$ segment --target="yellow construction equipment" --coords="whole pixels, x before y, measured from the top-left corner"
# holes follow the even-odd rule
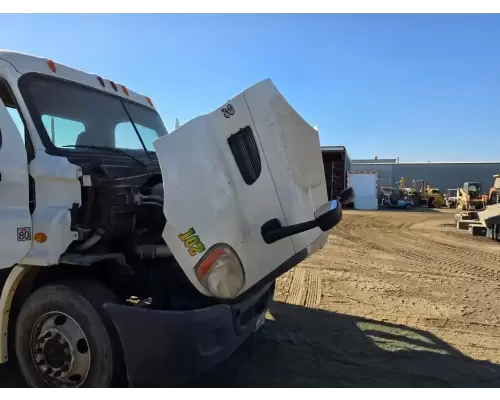
[[[440,192],[438,188],[434,188],[429,185],[425,180],[422,179],[418,180],[413,180],[411,186],[409,190],[409,194],[415,198],[419,198],[418,202],[422,206],[426,206],[429,208],[439,208],[445,206],[446,202],[444,196]]]
[[[500,203],[500,174],[498,174],[493,176],[494,180],[494,184],[493,185],[489,190],[487,201],[487,203],[491,205]]]
[[[465,211],[476,211],[485,210],[487,202],[484,197],[481,190],[481,182],[464,182],[463,187],[458,189],[458,198],[457,209]]]

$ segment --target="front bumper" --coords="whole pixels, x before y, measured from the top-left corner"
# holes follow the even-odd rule
[[[255,331],[257,321],[268,308],[273,297],[275,283],[271,282],[255,292],[234,304],[222,304],[202,309],[182,311],[151,310],[109,303],[104,305],[118,333],[122,346],[128,381],[131,387],[172,385],[181,382],[213,367],[226,359]]]

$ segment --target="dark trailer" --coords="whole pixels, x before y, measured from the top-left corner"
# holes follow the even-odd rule
[[[349,156],[345,147],[343,146],[324,146],[321,147],[324,166],[327,190],[329,200],[336,199],[346,187],[347,181],[347,173],[351,168],[351,164]]]

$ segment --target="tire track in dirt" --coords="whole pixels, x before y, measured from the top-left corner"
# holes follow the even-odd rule
[[[270,312],[272,319],[260,332],[257,346],[239,351],[242,361],[236,361],[215,376],[225,378],[226,385],[268,387],[316,387],[320,386],[375,387],[486,386],[499,387],[500,381],[500,353],[500,309],[499,282],[496,269],[500,269],[500,250],[452,228],[444,230],[441,226],[454,221],[452,212],[376,212],[346,211],[340,224],[333,229],[325,248],[278,278],[276,296]]]
[[[404,246],[410,241],[412,248],[417,244],[428,244],[429,237],[427,237],[427,241],[416,235],[408,233],[407,229],[411,228],[413,224],[404,224],[405,231],[401,230],[391,242],[389,234],[383,238],[388,244],[382,244],[375,242],[370,239],[377,235],[366,235],[370,230],[365,231],[363,237],[357,236],[352,233],[340,232],[339,236],[348,241],[358,244],[363,247],[388,254],[392,254],[401,257],[406,261],[410,260],[415,262],[419,265],[423,264],[428,265],[439,265],[439,269],[448,273],[452,276],[480,281],[490,281],[500,282],[500,271],[482,266],[481,261],[486,262],[500,264],[500,255],[491,254],[475,250],[471,258],[471,249],[464,249],[458,246],[454,246],[437,242],[433,243],[434,247],[438,247],[440,250],[434,250],[428,246],[420,251],[409,250]],[[464,271],[465,266],[468,272]]]
[[[306,268],[298,267],[294,269],[293,276],[288,290],[288,295],[286,299],[286,303],[295,305],[304,306],[308,308],[316,308],[320,305],[322,293],[321,284],[321,278],[316,273],[309,271]]]
[[[306,308],[316,308],[320,305],[321,299],[321,278],[317,275],[313,273],[309,273],[309,279],[306,298],[305,303]]]
[[[306,292],[306,287],[305,283],[306,279],[306,270],[303,268],[297,267],[294,272],[293,277],[286,302],[290,304],[297,305],[303,305],[305,300]]]
[[[500,298],[496,295],[500,287],[500,249],[454,228],[446,229],[442,226],[453,221],[453,213],[445,211],[428,213],[376,212],[346,212],[344,219],[337,229],[332,230],[327,247],[309,263],[324,278],[322,308],[337,310],[345,313],[427,329],[445,335],[451,343],[471,354],[486,359],[500,360],[500,343],[496,343],[500,334]],[[496,355],[490,349],[498,349]]]
[[[440,276],[439,272],[427,266],[439,264],[439,268],[440,270],[448,273],[446,277],[465,278],[481,281],[484,280],[475,275],[466,273],[460,269],[460,262],[446,258],[443,259],[439,254],[428,252],[424,253],[407,250],[399,247],[402,243],[394,244],[391,246],[385,246],[354,236],[349,236],[345,235],[344,238],[349,241],[359,244],[360,246],[386,254],[391,254],[400,258],[402,262],[419,267],[420,272],[425,269],[432,271],[431,276]],[[411,260],[411,264],[407,262]]]

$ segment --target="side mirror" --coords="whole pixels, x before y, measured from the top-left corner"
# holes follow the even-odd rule
[[[355,195],[355,193],[352,187],[348,187],[340,193],[339,200],[339,202],[343,205],[348,204],[354,201]]]
[[[267,244],[271,244],[281,239],[319,227],[323,232],[329,230],[339,223],[342,218],[342,209],[338,200],[332,200],[324,204],[314,212],[314,219],[312,220],[284,227],[277,218],[272,219],[263,224],[261,228],[262,237]]]

